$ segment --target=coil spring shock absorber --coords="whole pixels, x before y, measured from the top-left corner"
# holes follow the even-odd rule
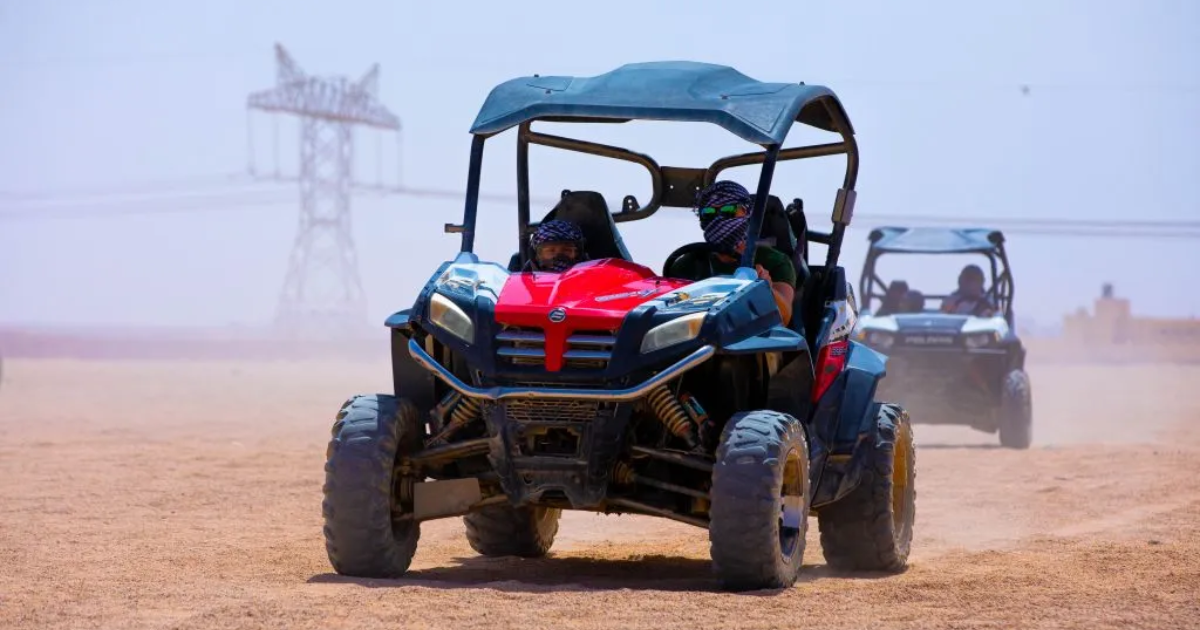
[[[434,410],[444,421],[444,426],[438,433],[427,441],[426,447],[444,444],[465,425],[474,420],[481,417],[481,407],[479,401],[473,398],[467,398],[457,392],[453,392]]]
[[[635,482],[636,476],[632,467],[627,461],[619,460],[614,466],[612,476],[612,480],[618,485],[624,486],[631,485]]]
[[[711,418],[701,405],[696,397],[689,393],[685,393],[678,398],[692,421],[697,427],[700,442],[705,449],[714,449],[718,440],[715,427]]]
[[[651,391],[647,398],[648,404],[666,428],[674,435],[684,441],[690,450],[695,450],[700,448],[698,429],[685,408],[675,395],[665,386],[665,385],[661,385]]]

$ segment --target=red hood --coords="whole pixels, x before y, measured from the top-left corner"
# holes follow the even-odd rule
[[[577,264],[565,273],[529,272],[514,274],[505,282],[495,309],[495,319],[499,324],[545,330],[546,368],[552,372],[561,368],[566,339],[570,334],[580,331],[595,332],[616,330],[628,312],[653,297],[687,285],[689,281],[661,278],[644,266],[618,259],[604,259]],[[556,323],[550,319],[550,311],[562,308],[564,318]]]

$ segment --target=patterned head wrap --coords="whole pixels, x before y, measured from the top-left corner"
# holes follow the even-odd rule
[[[540,224],[530,239],[530,245],[534,253],[534,264],[539,270],[561,272],[566,270],[584,258],[584,237],[581,229],[573,222],[562,220],[552,220]],[[548,261],[542,261],[538,255],[538,249],[542,246],[551,243],[566,243],[575,245],[579,251],[576,257],[560,255]]]
[[[704,228],[704,235],[705,241],[712,245],[718,252],[732,255],[736,254],[736,248],[746,240],[748,229],[748,217],[718,217],[711,220]]]
[[[727,205],[740,205],[749,209],[753,203],[753,197],[743,185],[730,180],[722,180],[714,183],[697,193],[695,210],[697,214],[701,208],[710,207],[719,207]],[[703,217],[702,222],[707,221]]]

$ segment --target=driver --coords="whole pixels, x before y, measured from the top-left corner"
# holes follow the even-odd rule
[[[984,288],[985,277],[982,269],[978,265],[971,264],[966,266],[961,270],[958,280],[958,288],[943,302],[940,310],[944,313],[989,317],[993,315],[996,309],[995,305],[985,293]]]
[[[705,253],[688,253],[679,257],[668,270],[668,276],[696,281],[718,275],[731,275],[739,265],[739,258],[745,248],[749,225],[749,213],[754,199],[745,188],[736,182],[726,180],[716,182],[698,193],[696,209],[705,238],[712,251]],[[764,244],[756,247],[754,263],[758,277],[770,283],[785,327],[790,323],[796,280],[796,271],[790,260],[781,252]]]
[[[555,219],[541,223],[530,238],[530,245],[533,255],[529,263],[531,270],[549,272],[565,272],[574,265],[587,259],[584,247],[585,241],[582,231],[577,224],[569,221]]]

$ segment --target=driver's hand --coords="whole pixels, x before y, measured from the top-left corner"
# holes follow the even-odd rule
[[[755,265],[755,267],[758,277],[759,278],[768,282],[771,282],[771,275],[763,266],[759,265]]]

